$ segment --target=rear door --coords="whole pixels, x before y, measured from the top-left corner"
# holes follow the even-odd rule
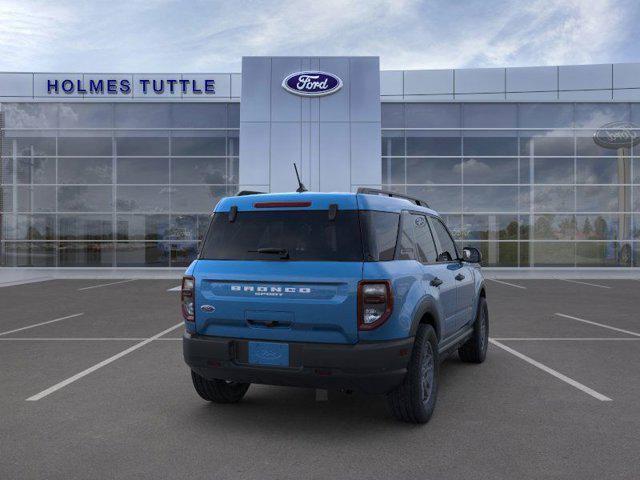
[[[215,212],[194,274],[196,281],[196,326],[198,334],[253,339],[299,342],[342,343],[357,343],[357,284],[362,278],[362,246],[357,210],[340,210],[332,217],[327,210],[293,210],[274,209],[262,211]]]
[[[438,298],[443,310],[444,317],[443,332],[445,338],[456,331],[457,299],[457,287],[453,272],[447,264],[437,262],[437,249],[426,215],[411,213],[410,218],[414,233],[414,239],[416,247],[416,258],[422,265],[426,289],[434,298]]]

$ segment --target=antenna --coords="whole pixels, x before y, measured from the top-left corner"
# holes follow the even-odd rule
[[[308,191],[307,189],[301,181],[297,167],[295,162],[293,163],[297,179],[299,186],[296,190],[296,192],[300,193]]]

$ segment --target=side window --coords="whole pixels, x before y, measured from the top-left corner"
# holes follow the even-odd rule
[[[396,255],[396,259],[401,260],[415,260],[416,258],[414,244],[413,215],[407,212],[402,212],[400,236],[398,243],[398,250]]]
[[[417,252],[417,260],[423,263],[431,263],[436,261],[437,253],[430,227],[425,216],[413,214],[411,215],[413,222],[414,236]]]
[[[433,218],[429,218],[429,224],[430,224],[438,243],[438,249],[437,262],[447,262],[452,261],[458,258],[455,243],[440,220]]]

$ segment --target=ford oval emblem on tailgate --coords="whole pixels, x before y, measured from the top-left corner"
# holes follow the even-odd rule
[[[201,311],[206,312],[211,312],[215,311],[215,307],[211,305],[203,305],[200,307]]]

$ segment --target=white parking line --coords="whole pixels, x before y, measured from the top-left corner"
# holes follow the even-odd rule
[[[610,289],[613,287],[609,286],[597,284],[568,279],[557,279],[559,280],[567,282],[585,285],[601,288]]]
[[[26,399],[26,401],[37,401],[72,383],[97,370],[111,363],[140,348],[179,327],[185,325],[181,322],[155,335],[146,339],[99,363],[82,371],[77,374],[50,387],[45,390]]]
[[[169,292],[177,291],[181,291],[181,285],[179,285],[177,286],[166,290]]]
[[[87,287],[79,288],[78,291],[82,291],[97,288],[113,285],[131,282],[138,280],[136,279],[129,279],[125,280],[114,282],[103,284],[95,285]]]
[[[7,335],[12,333],[29,329],[43,325],[52,323],[80,316],[84,314],[84,312],[79,313],[62,317],[47,321],[38,323],[8,331],[2,332],[1,331],[0,336]]]
[[[584,319],[564,314],[560,313],[555,313],[555,315],[566,318],[589,324],[597,326],[611,330],[635,336],[640,338],[640,333],[618,328]]]
[[[497,283],[498,283],[510,286],[516,288],[522,289],[526,289],[526,287],[519,285],[507,282],[494,279],[486,279]]]
[[[490,337],[489,342],[496,346],[517,357],[572,386],[601,401],[612,401],[612,399],[588,387],[533,359],[507,346]]]

